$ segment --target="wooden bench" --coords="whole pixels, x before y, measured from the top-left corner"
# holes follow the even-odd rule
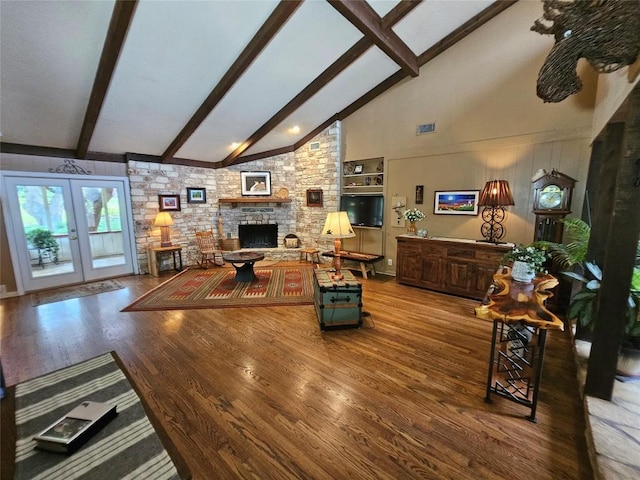
[[[340,251],[340,258],[346,260],[350,260],[358,263],[364,279],[367,279],[367,272],[371,272],[371,276],[375,276],[375,270],[374,263],[383,259],[385,256],[374,254],[370,254],[358,252]],[[322,252],[322,256],[329,257],[335,257],[334,251]],[[350,268],[347,265],[346,268]]]

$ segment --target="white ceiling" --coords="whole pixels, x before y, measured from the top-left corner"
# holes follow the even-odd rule
[[[149,155],[160,161],[218,167],[241,162],[282,151],[308,141],[319,128],[349,112],[344,110],[403,67],[373,43],[371,32],[366,37],[372,45],[332,79],[292,107],[283,108],[365,35],[334,7],[333,3],[359,3],[304,0],[211,110],[195,125],[189,122],[280,3],[275,0],[237,1],[174,1],[138,0],[114,69],[102,83],[106,88],[102,104],[92,103],[92,88],[102,80],[98,75],[101,53],[115,44],[107,34],[116,1],[58,1],[0,1],[0,128],[3,151],[42,151],[86,158],[124,159],[125,154]],[[462,36],[500,12],[494,2],[486,0],[423,0],[392,28],[414,59],[430,49],[444,49],[436,43],[468,22]],[[393,36],[379,19],[398,7],[399,1],[369,0],[376,15],[363,17],[378,24],[384,40]],[[93,108],[95,128],[88,130],[84,157],[81,152],[83,123],[90,120]],[[192,125],[173,154],[167,153],[186,126]],[[246,148],[236,151],[232,159],[232,142],[245,142]],[[501,10],[513,2],[499,2]],[[291,133],[292,126],[299,126],[299,133]]]

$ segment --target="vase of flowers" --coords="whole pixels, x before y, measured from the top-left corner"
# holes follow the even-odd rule
[[[513,280],[526,283],[530,283],[538,272],[544,272],[544,264],[547,259],[547,254],[544,249],[534,245],[518,245],[504,256],[503,260],[507,262],[513,262],[511,270],[511,276]]]
[[[404,211],[404,217],[409,223],[407,227],[407,233],[411,235],[416,235],[417,230],[416,223],[424,219],[426,215],[421,211],[416,208],[412,208],[414,209],[409,209]]]

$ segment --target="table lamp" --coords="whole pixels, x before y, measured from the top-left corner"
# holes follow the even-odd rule
[[[479,197],[478,206],[484,206],[482,213],[482,218],[484,222],[481,227],[481,233],[485,238],[479,241],[498,244],[503,236],[505,232],[502,223],[505,217],[505,213],[504,206],[508,206],[515,205],[509,185],[506,180],[494,180],[486,183]]]
[[[334,238],[334,251],[333,264],[335,271],[334,275],[332,277],[333,280],[341,280],[345,277],[340,273],[341,265],[340,255],[341,249],[341,239],[355,236],[354,232],[348,218],[347,212],[343,211],[339,212],[332,212],[328,213],[325,224],[322,230],[321,236],[325,238]]]
[[[175,224],[171,216],[168,212],[159,212],[156,217],[154,222],[154,226],[160,227],[161,231],[161,247],[167,247],[172,245],[170,239],[169,230],[169,226]]]

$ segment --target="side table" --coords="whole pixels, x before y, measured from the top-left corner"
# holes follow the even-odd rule
[[[344,260],[350,260],[356,262],[358,262],[363,278],[367,280],[367,272],[371,272],[372,277],[376,274],[374,263],[383,259],[384,256],[376,254],[371,254],[359,252],[341,251],[340,254],[340,258]],[[322,252],[322,256],[333,258],[336,254],[332,251]],[[344,268],[350,269],[347,265]]]
[[[545,351],[547,330],[551,329],[564,330],[564,323],[545,307],[545,302],[552,294],[548,291],[558,285],[558,280],[550,275],[536,277],[532,283],[517,282],[510,277],[510,267],[506,267],[494,276],[494,282],[481,306],[475,309],[475,315],[479,318],[493,321],[493,327],[485,401],[491,404],[491,394],[495,394],[517,403],[530,407],[530,415],[526,418],[535,423],[537,403]]]
[[[172,253],[173,259],[174,270],[179,271],[183,270],[182,258],[181,254],[182,246],[170,246],[166,247],[148,247],[147,252],[149,274],[156,277],[159,276],[157,255],[165,253]],[[179,260],[179,266],[178,268],[177,260]]]

